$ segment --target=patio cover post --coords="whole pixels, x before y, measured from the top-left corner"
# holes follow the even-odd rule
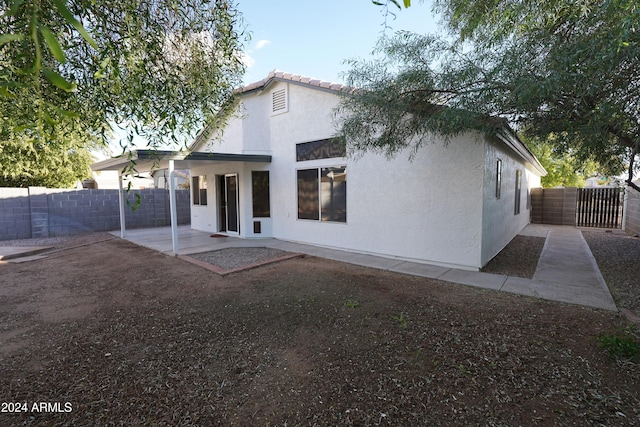
[[[121,235],[120,237],[124,239],[125,235],[125,221],[124,194],[122,180],[122,175],[120,171],[118,173],[118,191],[119,209],[120,223]]]
[[[169,160],[169,183],[170,216],[171,226],[172,240],[174,256],[178,256],[179,254],[178,242],[177,221],[176,195],[175,190],[175,179],[174,160]]]

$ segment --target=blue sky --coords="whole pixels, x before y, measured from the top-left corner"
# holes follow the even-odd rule
[[[384,18],[381,7],[373,5],[370,0],[317,0],[313,1],[277,0],[239,0],[237,5],[245,20],[252,38],[245,51],[248,68],[244,80],[245,84],[264,79],[273,69],[334,82],[344,82],[340,74],[348,69],[343,60],[353,58],[368,58],[384,29]],[[401,10],[392,5],[390,9],[397,17],[388,16],[386,35],[402,29],[420,33],[436,33],[438,19],[431,13],[431,0],[413,0],[410,8]]]
[[[247,84],[263,79],[274,69],[333,82],[344,82],[340,74],[348,70],[344,60],[354,58],[368,59],[377,41],[383,33],[390,35],[399,30],[407,30],[425,34],[436,32],[438,20],[431,12],[431,0],[413,0],[410,8],[399,10],[393,5],[389,8],[397,17],[389,15],[387,21],[388,28],[384,30],[383,8],[373,5],[370,0],[238,0],[238,7],[252,36],[245,49],[247,68],[243,81]],[[119,154],[121,150],[117,142],[110,144],[112,154]],[[143,138],[136,137],[136,145],[141,147],[147,145]],[[124,133],[117,131],[114,141],[124,137]],[[105,154],[96,154],[100,159]]]

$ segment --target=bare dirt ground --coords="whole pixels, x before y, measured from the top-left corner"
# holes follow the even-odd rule
[[[599,346],[599,337],[628,327],[618,314],[386,272],[309,257],[294,259],[223,277],[192,264],[115,239],[87,245],[106,236],[94,235],[80,241],[69,240],[45,259],[21,264],[0,264],[0,392],[1,426],[26,425],[167,425],[335,425],[640,426],[640,365],[610,358]]]
[[[583,235],[596,259],[600,270],[611,292],[618,307],[632,310],[636,315],[640,316],[640,239],[620,231],[609,232],[601,230],[597,231],[590,231],[584,230]]]
[[[546,239],[543,237],[537,237],[517,235],[511,242],[481,270],[485,272],[532,279]]]

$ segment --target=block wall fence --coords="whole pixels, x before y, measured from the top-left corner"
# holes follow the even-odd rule
[[[549,189],[535,188],[531,190],[531,201],[532,205],[531,216],[531,222],[539,224],[547,224],[576,226],[576,207],[578,191],[577,188],[555,188]]]
[[[627,233],[634,235],[640,235],[640,193],[631,187],[627,187],[625,212],[624,229]]]
[[[531,196],[532,203],[531,220],[532,223],[544,224],[567,225],[571,226],[580,225],[576,220],[576,203],[578,199],[578,189],[574,188],[557,188],[547,189],[538,188],[532,189]],[[640,192],[630,187],[626,187],[624,197],[625,199],[623,213],[622,223],[623,230],[632,235],[640,235]]]
[[[50,189],[39,187],[27,188],[0,188],[0,240],[70,236],[88,232],[116,230],[120,228],[118,190],[83,189],[79,190]],[[125,204],[125,228],[134,228],[170,226],[169,191],[162,189],[132,190],[126,197],[133,204],[138,193],[142,199],[139,208],[134,211]],[[190,195],[188,190],[176,190],[178,225],[190,224]]]

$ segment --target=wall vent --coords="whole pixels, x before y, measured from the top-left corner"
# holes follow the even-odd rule
[[[272,114],[278,114],[283,113],[288,111],[287,92],[286,87],[272,91]]]

